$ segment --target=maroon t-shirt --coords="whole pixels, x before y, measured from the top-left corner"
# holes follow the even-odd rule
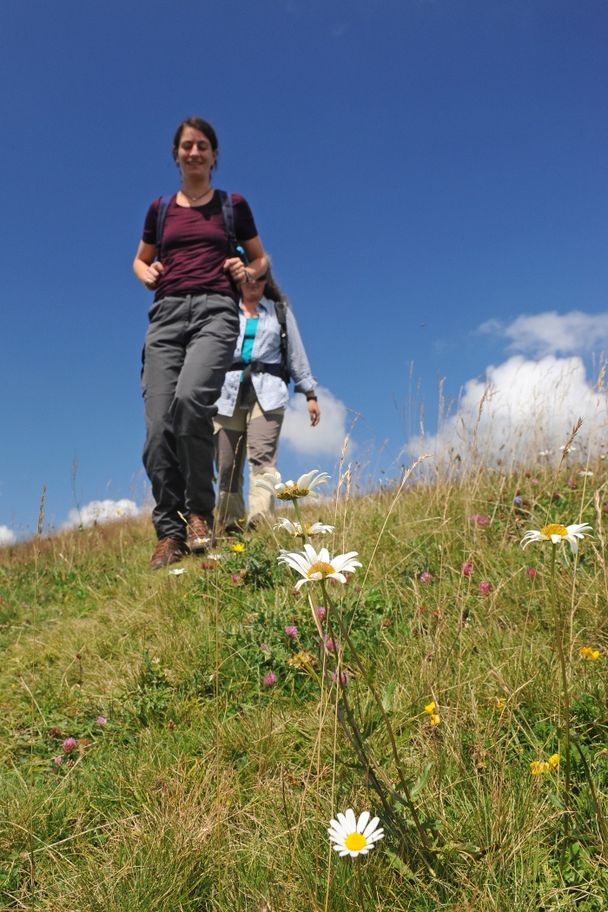
[[[155,301],[170,295],[179,295],[191,293],[211,293],[227,295],[237,301],[238,297],[227,273],[222,268],[226,258],[230,256],[229,243],[225,228],[220,199],[217,190],[210,201],[202,206],[184,207],[177,205],[175,195],[168,205],[163,231],[161,260],[164,270],[155,289]],[[257,230],[248,202],[237,193],[233,193],[234,229],[237,242],[243,243],[257,236]],[[142,238],[145,243],[156,245],[157,218],[160,199],[156,199],[151,205],[146,216]]]

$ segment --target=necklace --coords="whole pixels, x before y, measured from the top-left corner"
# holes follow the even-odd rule
[[[208,189],[201,194],[197,196],[190,196],[182,187],[181,191],[184,196],[191,202],[195,202],[202,199],[210,193],[213,192],[213,188],[209,187]]]

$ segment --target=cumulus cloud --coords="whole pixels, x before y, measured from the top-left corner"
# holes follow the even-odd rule
[[[317,388],[321,417],[320,423],[315,429],[310,426],[306,402],[302,394],[292,397],[286,410],[281,437],[281,442],[289,446],[299,454],[310,456],[324,456],[339,457],[346,435],[346,423],[347,409],[343,402],[334,396],[328,389],[321,386]]]
[[[549,354],[537,361],[529,360],[518,354],[497,366],[488,366],[484,380],[472,379],[466,383],[455,414],[445,420],[436,435],[429,437],[419,436],[408,441],[404,450],[415,457],[422,452],[430,452],[439,460],[458,455],[463,462],[483,462],[490,464],[500,457],[505,461],[529,463],[531,459],[539,459],[539,453],[549,451],[557,461],[561,455],[559,447],[565,443],[577,419],[581,417],[585,421],[576,439],[577,456],[584,458],[587,453],[592,458],[604,452],[608,419],[608,400],[606,391],[593,386],[587,379],[584,365],[581,357],[559,358]]]
[[[560,354],[564,355],[603,350],[608,346],[608,312],[591,314],[575,310],[564,314],[558,314],[555,310],[533,315],[521,315],[507,325],[496,320],[489,320],[480,326],[480,331],[503,336],[508,340],[510,349],[538,357],[543,357],[550,354]]]
[[[16,540],[16,533],[8,527],[0,524],[0,546],[8,545],[13,544]]]
[[[138,515],[140,511],[134,501],[128,499],[114,500],[107,499],[100,501],[92,501],[79,509],[71,509],[62,528],[88,527],[98,524],[115,521]]]

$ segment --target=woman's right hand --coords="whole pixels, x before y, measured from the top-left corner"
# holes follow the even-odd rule
[[[160,274],[164,271],[164,267],[160,261],[155,261],[149,265],[146,265],[141,271],[140,278],[147,289],[153,290],[157,284]]]

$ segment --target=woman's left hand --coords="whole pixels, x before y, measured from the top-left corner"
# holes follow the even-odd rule
[[[233,281],[238,285],[242,284],[246,279],[247,274],[245,265],[239,257],[232,257],[225,260],[223,267],[224,271],[229,272],[230,275]]]
[[[310,419],[310,423],[312,427],[316,427],[319,424],[321,415],[319,406],[316,400],[310,399],[312,400],[307,400],[307,406]]]

